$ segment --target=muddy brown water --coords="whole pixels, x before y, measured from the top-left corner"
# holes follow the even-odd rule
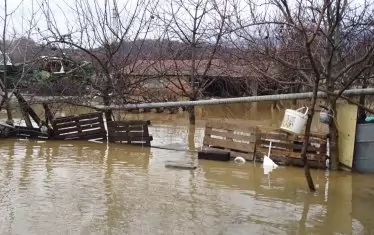
[[[186,151],[173,151],[160,149],[83,141],[40,141],[7,139],[0,142],[0,234],[235,234],[374,234],[374,176],[341,172],[327,172],[323,170],[312,170],[312,176],[318,188],[316,194],[308,192],[302,169],[293,167],[279,167],[268,175],[264,174],[261,164],[247,163],[241,166],[231,162],[197,161],[195,153]],[[172,115],[162,114],[154,114],[124,115],[128,118],[146,118],[154,121],[150,131],[154,137],[153,145],[162,146],[169,146],[181,149],[197,149],[201,146],[204,129],[201,124],[204,120],[213,118],[230,119],[257,124],[276,125],[282,115],[278,113],[269,114],[270,110],[258,111],[257,115],[249,112],[242,117],[245,107],[233,108],[222,106],[200,110],[198,126],[192,128],[185,124],[185,114]],[[195,171],[165,168],[164,162],[171,160],[189,161],[199,164]],[[65,109],[66,113],[78,111],[71,109]]]

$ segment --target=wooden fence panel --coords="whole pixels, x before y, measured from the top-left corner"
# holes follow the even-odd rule
[[[246,126],[228,123],[213,121],[211,121],[206,124],[205,133],[203,141],[203,147],[206,149],[210,148],[217,149],[224,149],[230,152],[232,157],[241,156],[248,160],[253,160],[253,157],[255,150],[256,135],[257,129],[256,127]]]
[[[54,131],[53,139],[65,140],[66,139],[90,140],[97,139],[105,140],[107,135],[104,124],[103,117],[103,113],[92,113],[88,114],[84,114],[77,116],[72,116],[59,118],[55,119],[52,123]]]
[[[302,166],[303,164],[301,157],[301,153],[302,147],[304,140],[304,135],[292,135],[284,132],[280,130],[273,130],[271,131],[262,131],[258,132],[256,143],[256,147],[255,158],[256,161],[263,161],[263,157],[268,154],[269,145],[271,140],[272,144],[270,158],[274,161],[281,165],[297,165]],[[319,135],[312,135],[309,140],[309,144],[307,148],[307,156],[309,165],[313,167],[320,168],[324,168],[324,161],[326,153],[326,137]]]
[[[133,120],[131,121],[115,121],[107,122],[108,130],[108,137],[110,142],[117,143],[130,144],[150,146],[153,139],[153,137],[149,134],[148,127],[151,121]]]
[[[49,137],[49,135],[41,132],[42,131],[38,128],[34,128],[21,126],[15,126],[14,128],[10,129],[9,133],[8,133],[10,137],[24,138],[27,139],[48,139]]]
[[[207,149],[211,148],[216,149],[223,149],[229,151],[232,157],[241,156],[249,160],[263,161],[264,156],[268,154],[270,141],[272,145],[270,157],[271,159],[280,165],[295,165],[302,166],[303,162],[301,158],[301,151],[304,140],[304,135],[292,135],[277,129],[261,129],[257,127],[249,126],[245,126],[237,124],[220,122],[216,121],[207,123],[203,142],[203,148]],[[327,137],[312,132],[307,150],[307,155],[309,166],[316,168],[325,168],[326,143]]]

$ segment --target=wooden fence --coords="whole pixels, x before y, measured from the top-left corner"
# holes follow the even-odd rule
[[[302,166],[303,162],[300,155],[304,139],[304,135],[292,135],[276,129],[270,130],[261,129],[255,126],[245,125],[215,121],[211,121],[206,124],[203,146],[204,149],[220,149],[231,153],[231,157],[241,156],[248,160],[263,161],[263,157],[268,154],[269,144],[272,143],[270,158],[277,163],[281,165],[297,165]],[[71,140],[106,140],[108,135],[108,140],[113,143],[133,144],[138,145],[150,146],[153,139],[149,132],[148,128],[150,121],[137,120],[123,121],[113,121],[107,122],[108,133],[105,127],[102,113],[91,113],[77,116],[58,118],[52,121],[53,133],[50,137],[46,134],[41,133],[39,128],[32,128],[16,126],[16,128],[10,130],[9,136],[24,138]],[[326,136],[316,134],[312,133],[307,151],[308,162],[311,167],[320,168],[324,168],[325,164],[326,146]]]
[[[248,160],[263,161],[263,157],[268,154],[270,140],[272,143],[270,158],[277,163],[281,165],[295,165],[302,166],[301,151],[304,139],[304,135],[292,135],[280,130],[272,129],[267,130],[247,125],[232,124],[216,121],[211,121],[206,124],[205,135],[203,141],[203,149],[223,149],[229,151],[232,157],[241,156]],[[316,134],[312,133],[307,151],[308,162],[311,167],[318,168],[324,168],[325,164],[326,146],[326,136]]]
[[[99,140],[97,139],[105,140],[107,135],[104,124],[103,117],[103,113],[91,113],[89,114],[84,114],[77,116],[73,116],[58,118],[52,121],[52,124],[54,132],[52,139],[64,140],[68,139],[87,140],[94,140],[92,139]]]
[[[253,160],[253,156],[255,151],[255,147],[257,128],[249,126],[241,127],[236,124],[232,124],[220,122],[208,122],[206,125],[204,138],[203,141],[203,148],[213,148],[224,149],[230,152],[232,157],[241,156],[248,160]]]
[[[271,131],[260,131],[257,135],[255,156],[255,160],[262,162],[264,155],[268,154],[269,147],[270,141],[272,145],[270,156],[272,160],[281,165],[294,165],[303,166],[303,162],[301,158],[301,151],[304,140],[304,135],[292,135],[284,132],[280,130],[273,130]],[[325,164],[326,146],[326,137],[321,135],[312,134],[309,140],[309,143],[307,149],[307,154],[308,162],[311,167],[318,168],[324,168]]]
[[[107,122],[108,132],[108,137],[110,142],[117,143],[133,144],[140,145],[149,146],[153,138],[149,133],[148,129],[148,125],[150,125],[150,121],[134,120],[129,121],[117,121]]]

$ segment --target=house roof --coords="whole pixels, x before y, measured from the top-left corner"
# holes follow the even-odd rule
[[[137,60],[137,61],[128,65],[123,68],[123,72],[130,75],[143,76],[190,76],[193,62],[192,60]],[[225,77],[233,77],[237,78],[246,77],[256,77],[261,76],[252,70],[249,66],[241,65],[237,61],[233,61],[220,59],[212,59],[210,67],[206,72],[206,76]],[[203,75],[209,63],[209,60],[196,60],[195,63],[196,73],[199,77]]]

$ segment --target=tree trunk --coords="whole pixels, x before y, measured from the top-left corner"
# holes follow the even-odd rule
[[[365,106],[366,100],[366,96],[364,95],[360,95],[359,99],[359,103],[361,106],[362,107],[358,107],[358,116],[359,122],[362,122],[366,117],[366,112],[363,107]],[[368,83],[367,78],[364,78],[362,81],[362,89],[364,89],[368,87]]]
[[[105,114],[106,121],[112,121],[112,110],[107,110],[106,109]]]
[[[317,99],[318,87],[318,81],[317,81],[313,89],[313,95],[310,109],[309,110],[308,117],[305,129],[304,142],[302,147],[301,156],[304,166],[304,171],[308,186],[311,192],[315,192],[315,187],[310,172],[307,156],[307,148],[309,144],[309,140],[311,127],[312,122],[315,111],[315,107]]]
[[[196,119],[195,106],[190,106],[189,108],[188,106],[189,121],[190,125],[195,125],[196,121]],[[193,98],[190,98],[190,101],[194,101],[197,99]]]
[[[329,95],[327,96],[328,100],[328,103],[331,109],[335,115],[332,121],[329,125],[330,153],[330,161],[331,165],[330,169],[334,171],[338,170],[339,166],[339,160],[338,137],[338,132],[335,121],[335,118],[337,114],[336,109],[336,103],[337,99]],[[335,30],[333,39],[334,41],[334,45],[337,46],[336,49],[332,62],[335,63],[341,60],[341,52],[338,46],[340,42],[341,21],[340,20],[336,22],[337,24]],[[335,86],[335,84],[331,76],[329,80],[328,78],[328,91],[330,92],[334,92]],[[340,2],[336,2],[337,5]]]
[[[10,101],[8,97],[8,93],[6,91],[5,103],[7,114],[7,119],[6,123],[10,125],[13,125],[14,123],[12,115],[12,110],[10,105]]]
[[[311,192],[315,192],[315,188],[312,177],[311,176],[309,167],[308,163],[307,154],[307,148],[309,143],[310,131],[313,117],[314,113],[314,107],[313,105],[311,109],[309,112],[307,121],[306,125],[305,130],[304,142],[302,148],[301,157],[303,161],[304,167],[304,171],[308,186]]]
[[[106,121],[112,121],[112,117],[113,113],[111,109],[109,109],[105,111],[105,115]],[[103,101],[105,106],[109,106],[111,103],[111,101],[109,95],[104,95],[103,97]]]
[[[294,86],[292,89],[292,93],[299,93],[301,89],[301,85],[296,85],[298,86]],[[296,109],[297,105],[297,101],[298,101],[297,99],[293,99],[291,103],[293,109]]]
[[[188,134],[188,148],[190,151],[194,151],[196,150],[195,147],[195,125],[189,125]]]
[[[35,122],[39,127],[41,125],[41,121],[39,117],[36,113],[23,97],[19,91],[17,90],[13,92],[13,93],[17,99],[18,102],[21,108],[22,109],[23,109],[26,115],[30,115],[30,116]]]
[[[339,136],[338,135],[338,131],[334,120],[330,123],[329,127],[329,131],[330,147],[330,154],[331,170],[335,171],[339,169],[339,155],[338,140]],[[336,116],[336,109],[334,104],[333,103],[333,109]]]
[[[190,107],[188,111],[189,115],[189,122],[191,125],[195,125],[196,121],[195,118],[196,120],[195,113],[195,107]]]

